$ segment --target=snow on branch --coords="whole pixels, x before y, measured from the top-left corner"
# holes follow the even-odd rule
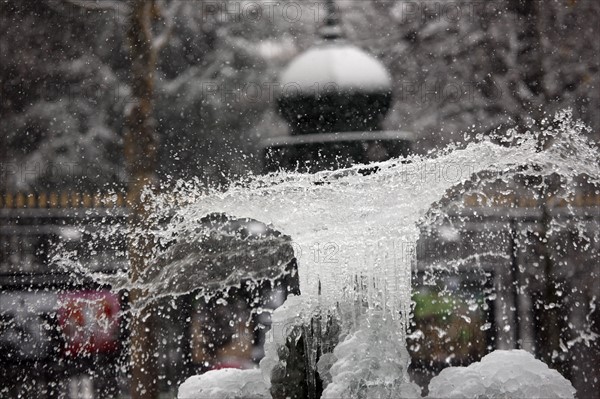
[[[179,9],[182,2],[180,1],[172,1],[165,11],[165,5],[162,0],[159,4],[157,1],[156,6],[160,12],[160,16],[164,19],[165,23],[165,27],[163,31],[153,40],[153,46],[156,51],[158,51],[164,47],[167,44],[171,37],[175,23],[175,17]]]
[[[107,10],[111,10],[115,11],[119,13],[125,14],[129,12],[129,7],[124,2],[116,0],[63,0],[63,2],[69,4],[82,8],[89,10],[102,11]]]

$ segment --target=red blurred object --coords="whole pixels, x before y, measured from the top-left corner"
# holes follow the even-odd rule
[[[119,321],[118,317],[120,309],[119,298],[110,291],[80,291],[64,293],[59,296],[58,322],[66,341],[65,353],[71,356],[102,353],[109,353],[118,350],[119,342]]]

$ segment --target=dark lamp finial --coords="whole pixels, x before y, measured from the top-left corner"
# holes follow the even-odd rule
[[[324,25],[320,28],[320,36],[325,40],[334,40],[343,37],[342,29],[341,28],[338,14],[334,0],[327,0],[326,5],[326,11],[327,13]]]

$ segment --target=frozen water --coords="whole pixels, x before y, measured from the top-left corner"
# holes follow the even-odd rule
[[[235,233],[217,223],[205,225],[206,216],[217,213],[262,222],[292,238],[293,253],[278,254],[281,238],[265,238],[266,249],[281,257],[297,257],[302,296],[306,307],[334,308],[338,303],[360,298],[372,309],[378,309],[405,326],[409,314],[411,267],[419,231],[417,224],[427,217],[435,217],[436,204],[454,187],[469,181],[484,186],[486,180],[510,180],[516,173],[540,175],[560,174],[566,188],[577,175],[585,174],[597,185],[600,174],[598,151],[588,143],[579,125],[566,113],[557,116],[553,130],[553,144],[544,151],[537,151],[537,138],[533,134],[515,135],[513,146],[504,146],[484,137],[480,142],[467,144],[463,149],[449,149],[436,156],[415,157],[370,164],[369,169],[378,173],[367,173],[364,165],[312,174],[286,172],[265,176],[258,176],[248,183],[233,185],[225,192],[215,190],[207,193],[193,182],[180,182],[177,188],[153,198],[151,231],[155,246],[148,262],[160,266],[157,273],[149,272],[135,283],[153,298],[187,292],[194,288],[227,286],[234,283],[229,271],[239,277],[240,271],[227,268],[223,273],[223,257],[234,258],[250,246],[243,243],[231,248],[228,242]],[[274,276],[276,269],[283,270],[285,261],[275,265],[250,262],[251,258],[243,258],[244,274]],[[115,276],[93,275],[98,280],[117,288],[132,288],[127,273]],[[76,254],[64,252],[57,260],[67,268],[79,270],[85,269]],[[173,242],[183,244],[182,261],[165,262]],[[218,251],[201,251],[203,243],[221,239],[224,243]],[[148,236],[148,227],[132,227],[131,237]],[[186,262],[195,247],[201,252],[197,261]],[[251,255],[259,259],[269,253],[253,254],[255,246],[251,246]],[[191,280],[195,285],[173,283],[185,279]],[[126,226],[116,225],[114,231],[122,231]],[[198,270],[190,269],[192,263]]]
[[[270,399],[271,397],[263,380],[260,370],[256,369],[245,370],[233,369],[223,369],[219,370],[213,370],[201,375],[188,378],[179,388],[177,399]]]
[[[486,139],[434,157],[412,157],[406,160],[393,160],[370,165],[378,172],[365,175],[365,167],[360,165],[338,171],[310,174],[284,173],[258,177],[246,184],[232,186],[226,192],[214,191],[205,195],[194,187],[157,198],[157,212],[175,212],[168,225],[158,227],[154,234],[158,243],[186,240],[190,236],[204,237],[197,233],[201,218],[215,212],[262,221],[292,238],[294,251],[298,262],[301,292],[307,307],[316,306],[331,307],[342,301],[360,297],[371,308],[377,308],[406,325],[409,312],[412,253],[419,234],[417,225],[453,187],[470,180],[483,180],[482,171],[507,180],[517,172],[540,175],[559,174],[567,181],[582,173],[596,179],[600,176],[598,154],[572,126],[555,133],[555,143],[546,151],[536,151],[537,139],[532,135],[517,137],[513,147],[503,146]],[[150,279],[145,283],[150,291],[157,287],[163,287],[165,280],[181,274],[180,263],[164,265],[158,281]],[[206,268],[216,268],[222,265],[203,262]],[[173,209],[173,203],[185,205]],[[178,287],[169,287],[172,293]]]
[[[286,323],[294,321],[300,313],[307,317],[318,312],[338,312],[340,304],[361,303],[358,313],[340,314],[347,338],[336,350],[326,394],[332,397],[339,393],[351,395],[363,384],[368,392],[400,394],[404,386],[407,359],[404,343],[411,304],[411,266],[419,233],[418,224],[436,217],[437,203],[447,197],[450,190],[468,182],[477,189],[498,180],[509,181],[517,174],[529,174],[538,176],[561,175],[566,196],[576,177],[585,174],[593,184],[599,185],[600,161],[598,152],[583,135],[585,127],[572,120],[569,112],[557,115],[552,126],[544,134],[552,136],[552,144],[542,151],[538,150],[539,138],[532,133],[520,134],[510,132],[511,146],[505,146],[485,137],[462,148],[451,148],[433,156],[417,156],[307,175],[287,172],[257,177],[251,181],[233,185],[224,192],[217,190],[207,192],[192,182],[180,182],[177,188],[154,198],[151,213],[155,222],[151,230],[156,252],[150,257],[151,268],[157,273],[147,273],[134,284],[148,294],[148,300],[188,292],[192,289],[227,287],[243,276],[238,268],[223,268],[222,254],[209,251],[201,255],[202,262],[189,261],[187,255],[207,241],[217,239],[222,235],[226,241],[236,234],[221,229],[218,224],[206,227],[205,217],[216,212],[266,223],[292,240],[293,253],[278,253],[277,245],[269,246],[282,262],[278,263],[245,262],[243,274],[252,277],[271,277],[283,270],[286,260],[297,257],[301,296],[291,299],[287,309],[274,314],[274,340],[261,367],[267,381],[273,365],[277,340],[284,339]],[[108,277],[98,275],[94,277],[118,289],[133,287],[126,274]],[[181,261],[165,262],[174,243],[184,243]],[[148,227],[134,227],[128,232],[131,237],[148,236]],[[62,257],[63,264],[70,268],[83,269],[78,260]],[[351,362],[360,357],[358,348],[369,349],[371,354],[361,362]],[[234,258],[245,246],[241,245],[225,255]],[[220,373],[209,378],[222,378]]]
[[[333,364],[330,370],[331,382],[323,391],[322,399],[353,398],[414,398],[421,397],[421,389],[415,384],[409,381],[406,373],[409,362],[409,356],[404,343],[404,334],[391,319],[386,319],[377,314],[362,315],[358,328],[337,345],[333,353]]]
[[[276,309],[271,316],[271,329],[267,334],[265,345],[265,357],[261,360],[260,365],[264,380],[269,387],[270,383],[271,372],[278,362],[278,357],[277,352],[278,348],[284,344],[291,328],[302,323],[307,321],[311,313],[307,311],[303,300],[300,296],[290,295],[282,306]]]
[[[563,399],[574,398],[575,390],[569,381],[562,376],[558,371],[552,369],[529,353],[523,350],[497,350],[482,358],[480,362],[474,363],[467,367],[450,367],[445,369],[437,376],[432,379],[429,386],[429,398],[449,398],[474,399],[483,397],[492,399],[499,398],[559,398]]]

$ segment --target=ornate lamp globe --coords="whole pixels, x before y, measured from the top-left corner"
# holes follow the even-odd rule
[[[314,46],[294,59],[281,74],[280,83],[282,89],[277,99],[278,112],[289,124],[292,135],[323,133],[381,130],[381,123],[390,107],[392,96],[392,84],[390,74],[378,60],[359,48],[350,44],[343,38],[333,5],[330,0],[327,20],[320,32],[321,40]]]

